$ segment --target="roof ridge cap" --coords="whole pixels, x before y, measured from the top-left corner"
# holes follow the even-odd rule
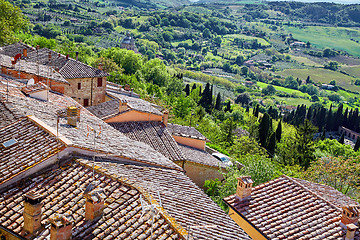
[[[104,168],[99,166],[95,166],[94,169],[97,172],[103,174],[108,177],[129,187],[135,189],[146,199],[148,203],[153,204],[159,205],[158,201],[149,193],[142,187],[138,184],[136,180],[132,180],[126,177],[122,177],[116,174],[111,174],[111,172]],[[168,214],[166,210],[161,206],[161,211],[160,209],[159,213],[172,228],[185,240],[185,237],[189,236],[189,235],[188,231],[181,226],[181,224]],[[89,160],[80,159],[76,159],[75,162],[76,162],[83,166],[88,168],[92,168],[92,166],[88,164]]]
[[[302,188],[308,192],[313,195],[317,198],[323,201],[324,201],[332,207],[339,211],[341,211],[341,209],[337,206],[324,198],[315,192],[309,189],[308,187],[304,186],[290,177],[285,175],[282,175],[282,177],[283,177],[294,183]]]

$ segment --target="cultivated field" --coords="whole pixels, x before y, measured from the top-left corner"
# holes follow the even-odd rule
[[[360,65],[358,65],[354,66],[342,67],[341,70],[352,76],[360,78]]]

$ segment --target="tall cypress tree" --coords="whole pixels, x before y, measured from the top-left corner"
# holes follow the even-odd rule
[[[269,140],[267,147],[267,149],[269,153],[271,156],[272,157],[273,157],[275,153],[276,141],[276,134],[277,133],[273,132],[270,137]]]
[[[332,103],[330,107],[331,108],[329,108],[326,120],[326,129],[327,131],[331,131],[333,128],[333,118],[332,107]]]
[[[229,100],[227,103],[224,111],[227,112],[231,112],[231,104]]]
[[[343,105],[341,102],[336,113],[334,121],[334,126],[333,130],[337,130],[342,123],[343,119]]]
[[[257,117],[259,116],[259,104],[257,104],[254,110],[254,116]]]
[[[195,90],[197,87],[195,83],[192,85],[192,87],[191,91]]]
[[[215,107],[215,109],[220,111],[221,109],[221,96],[220,91],[217,95]]]
[[[276,139],[279,143],[280,142],[282,133],[282,125],[281,120],[280,120],[277,127],[276,132]]]
[[[190,94],[190,85],[188,84],[186,84],[185,90],[184,90],[186,94],[186,96],[189,96]]]
[[[360,147],[360,138],[358,137],[354,146],[354,151],[357,152]]]
[[[259,125],[259,141],[261,145],[262,146],[266,148],[267,139],[268,139],[270,131],[271,119],[268,113],[265,112],[263,116]]]

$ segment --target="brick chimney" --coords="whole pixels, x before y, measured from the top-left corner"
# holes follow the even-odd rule
[[[100,217],[103,213],[104,205],[104,201],[106,197],[106,196],[101,188],[97,188],[99,189],[94,189],[88,192],[84,193],[84,197],[86,198],[85,209],[85,216],[86,220],[93,220],[98,217]]]
[[[23,51],[23,57],[27,57],[27,48],[24,48]]]
[[[343,206],[342,209],[341,223],[345,224],[343,225],[354,224],[358,224],[359,216],[360,214],[358,206],[354,205],[346,205],[348,206]]]
[[[43,196],[32,191],[27,193],[24,196],[24,213],[23,211],[24,222],[23,231],[27,233],[32,235],[33,234],[37,231],[41,229],[41,224],[42,208],[43,204],[42,202]]]
[[[51,57],[52,59],[51,53],[49,50],[48,55],[48,61],[51,62]]]
[[[49,219],[50,223],[51,223],[50,234],[50,240],[68,240],[72,239],[72,224],[65,216],[56,214],[55,216]]]
[[[347,230],[345,240],[354,240],[355,236],[356,229],[359,228],[354,224],[349,224],[345,226],[347,227],[346,228]]]
[[[253,181],[250,176],[242,176],[238,178],[237,177],[238,181],[236,193],[236,198],[238,198],[240,200],[244,200],[251,196],[251,193]]]
[[[164,125],[167,126],[168,124],[168,115],[169,113],[166,109],[163,113],[162,120]]]

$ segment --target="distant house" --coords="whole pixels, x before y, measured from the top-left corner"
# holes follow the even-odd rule
[[[322,84],[321,87],[322,89],[329,90],[335,90],[336,88],[336,86],[328,84]]]
[[[132,50],[134,51],[136,50],[135,41],[133,37],[131,36],[130,32],[127,32],[126,36],[122,39],[120,46],[120,47],[128,50]]]
[[[289,45],[292,47],[306,47],[306,43],[304,42],[298,41],[296,41],[292,43]]]
[[[225,203],[229,206],[229,216],[254,239],[258,240],[281,239],[293,240],[304,239],[359,239],[360,235],[358,231],[355,231],[358,227],[360,208],[358,203],[331,187],[294,178],[283,175],[283,176],[252,188],[253,180],[248,176],[243,176],[238,178],[236,194],[230,196],[224,199]]]

